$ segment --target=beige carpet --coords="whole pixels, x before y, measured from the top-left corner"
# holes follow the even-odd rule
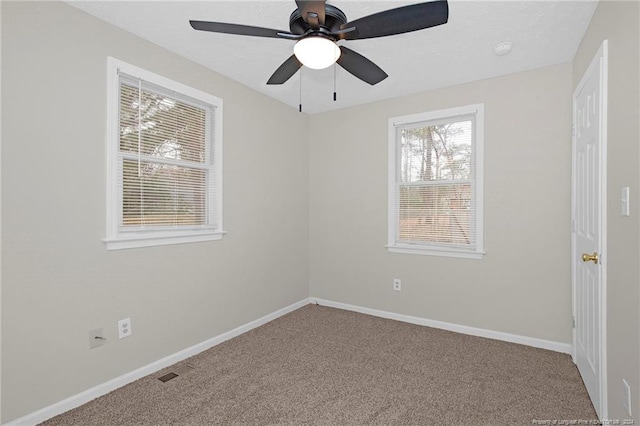
[[[415,425],[532,425],[537,420],[597,419],[596,415],[576,368],[568,355],[529,347],[398,322],[321,306],[309,305],[204,352],[173,367],[144,378],[44,423],[49,425]],[[184,364],[190,364],[195,369],[164,383],[157,378]]]

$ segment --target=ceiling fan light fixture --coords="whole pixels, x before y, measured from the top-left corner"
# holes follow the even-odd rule
[[[322,69],[327,68],[335,63],[340,57],[341,53],[340,49],[335,42],[328,38],[320,36],[310,36],[302,39],[297,42],[294,47],[294,53],[298,60],[306,67],[314,69]]]

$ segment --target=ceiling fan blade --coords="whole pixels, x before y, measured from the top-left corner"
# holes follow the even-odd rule
[[[284,83],[297,72],[302,65],[294,54],[285,61],[273,74],[270,78],[267,83],[269,85],[276,85]]]
[[[230,34],[263,37],[282,38],[277,33],[286,34],[289,32],[272,29],[252,26],[216,22],[200,21],[190,20],[190,25],[196,30]]]
[[[325,20],[326,0],[296,0],[296,3],[303,19],[303,20],[314,28],[315,18],[314,13],[317,17],[317,22],[320,26],[325,24]],[[313,18],[309,19],[310,13]]]
[[[354,51],[343,46],[340,47],[342,53],[337,63],[354,76],[372,85],[377,84],[389,76],[382,70],[382,69],[365,57]]]
[[[352,27],[356,27],[356,31],[350,32],[343,35],[344,39],[352,40],[381,37],[415,31],[443,24],[448,21],[448,4],[446,0],[436,0],[430,2],[415,4],[388,10],[360,18],[342,25],[341,29]]]

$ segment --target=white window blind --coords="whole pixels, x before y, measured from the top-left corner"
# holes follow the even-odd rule
[[[405,249],[411,252],[422,251],[435,254],[468,253],[479,253],[482,249],[481,220],[481,182],[478,178],[480,163],[478,159],[481,152],[478,121],[479,109],[475,108],[457,109],[393,119],[390,123],[390,205],[390,249]]]
[[[115,163],[110,181],[112,188],[110,236],[106,240],[148,240],[141,245],[152,245],[203,240],[202,236],[221,233],[221,163],[217,157],[222,154],[216,142],[220,143],[218,118],[220,106],[206,101],[203,96],[193,97],[183,92],[188,91],[199,96],[199,92],[141,70],[137,73],[124,71],[122,62],[115,71],[116,112],[117,118],[111,141]],[[124,248],[140,245],[127,244]],[[157,81],[149,81],[145,76]]]
[[[122,160],[122,172],[119,184],[122,195],[122,217],[120,225],[124,230],[163,226],[181,226],[190,227],[215,226],[215,217],[209,217],[215,212],[208,209],[207,200],[214,197],[209,177],[213,176],[210,158],[211,107],[173,95],[168,94],[146,82],[120,73],[120,101],[119,118],[120,138],[119,149]]]

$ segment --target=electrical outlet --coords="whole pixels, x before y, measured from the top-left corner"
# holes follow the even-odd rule
[[[92,349],[103,345],[106,343],[106,339],[104,336],[104,332],[103,328],[98,328],[89,331],[89,348]]]
[[[118,333],[119,339],[120,339],[131,336],[132,333],[131,320],[130,318],[126,318],[118,321]]]
[[[632,417],[631,396],[631,392],[630,387],[624,378],[622,381],[623,383],[623,406],[626,411],[630,417]]]
[[[401,291],[401,280],[399,279],[394,279],[393,282],[393,290],[397,291]]]

